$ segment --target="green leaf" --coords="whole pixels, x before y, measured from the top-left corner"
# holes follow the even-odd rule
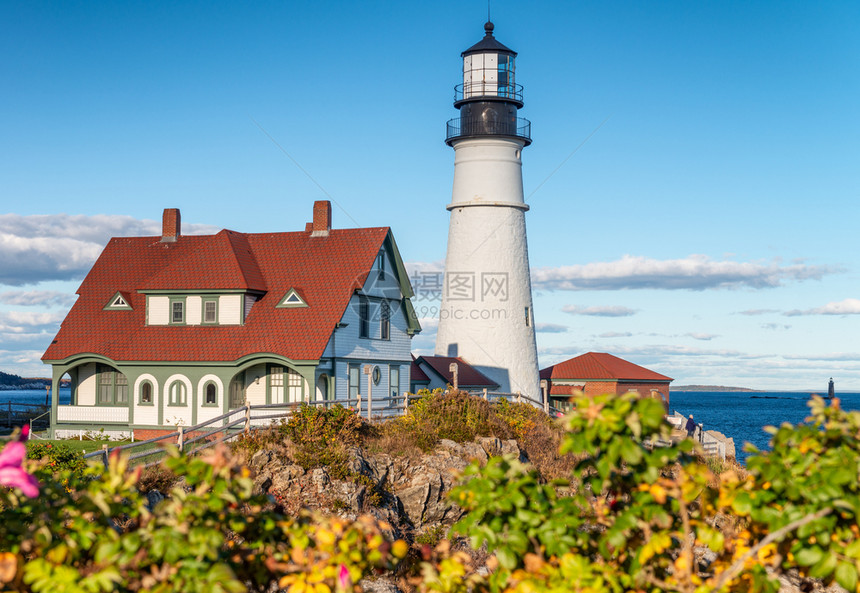
[[[819,546],[812,546],[811,547],[803,548],[795,553],[795,560],[799,566],[811,566],[819,562],[823,556],[823,552]]]
[[[833,573],[837,565],[838,559],[835,552],[830,552],[824,556],[824,558],[812,567],[808,573],[814,578],[825,578]]]
[[[858,579],[858,575],[856,567],[852,564],[845,562],[840,562],[835,571],[835,578],[838,584],[849,591],[856,591]]]
[[[505,547],[500,547],[495,552],[496,556],[501,566],[509,570],[513,570],[517,565],[517,556],[509,549]]]

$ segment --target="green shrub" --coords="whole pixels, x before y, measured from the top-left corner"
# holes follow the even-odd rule
[[[183,480],[183,487],[175,487],[166,500],[150,511],[137,486],[141,470],[129,471],[126,458],[113,454],[106,470],[96,463],[86,469],[81,480],[70,474],[70,485],[61,484],[43,466],[30,467],[41,483],[39,496],[30,499],[13,489],[0,488],[0,508],[4,508],[0,530],[0,590],[46,593],[86,593],[132,591],[238,593],[252,587],[260,592],[280,588],[296,591],[352,591],[352,583],[377,571],[393,570],[409,549],[405,542],[388,540],[383,533],[391,527],[368,516],[354,521],[305,513],[293,518],[277,513],[265,497],[253,495],[253,484],[248,469],[236,464],[226,448],[219,448],[199,457],[185,457],[172,449],[165,466]]]
[[[38,441],[29,441],[27,444],[27,455],[29,459],[38,460],[43,460],[47,468],[54,472],[59,472],[67,470],[81,476],[88,465],[83,458],[83,452],[72,448],[65,444],[46,443]]]
[[[288,438],[284,419],[280,423],[264,428],[257,428],[242,434],[230,441],[230,447],[233,452],[244,454],[247,458],[251,458],[258,451],[283,445]]]
[[[333,478],[346,479],[349,473],[347,467],[348,458],[347,447],[358,445],[366,435],[370,434],[372,430],[355,412],[337,404],[329,408],[302,404],[290,417],[283,427],[284,434],[291,440],[295,448],[293,454],[295,462],[307,470],[319,467],[326,467]]]
[[[495,414],[491,405],[483,399],[461,391],[450,391],[445,393],[434,392],[423,397],[410,406],[406,415],[396,421],[401,429],[412,434],[415,444],[424,451],[430,450],[442,439],[449,439],[460,443],[472,441],[479,436],[496,436],[500,438],[511,438],[512,432],[508,425]]]

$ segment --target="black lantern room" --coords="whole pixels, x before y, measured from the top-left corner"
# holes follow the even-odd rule
[[[483,39],[462,53],[463,63],[463,83],[455,87],[454,106],[460,110],[460,117],[448,121],[446,142],[450,145],[455,141],[463,138],[493,136],[513,137],[523,140],[525,145],[531,144],[530,121],[517,117],[517,110],[523,106],[522,95],[522,85],[515,84],[515,60],[517,53],[497,41],[493,35],[494,24],[488,21],[484,26],[485,34]]]

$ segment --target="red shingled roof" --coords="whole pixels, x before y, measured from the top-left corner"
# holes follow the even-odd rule
[[[418,365],[413,354],[412,359],[410,374],[410,379],[412,383],[429,383],[430,379]]]
[[[390,230],[386,228],[334,229],[326,236],[311,237],[309,232],[247,234],[226,230],[207,236],[180,236],[175,243],[162,243],[159,237],[112,238],[77,291],[79,296],[42,359],[51,362],[84,353],[98,354],[117,361],[233,361],[253,353],[270,353],[296,360],[316,360],[322,355],[337,322],[341,319],[352,294],[363,285]],[[253,306],[243,326],[146,326],[146,296],[139,290],[213,290],[238,290],[263,295]],[[290,288],[297,290],[310,306],[301,308],[275,308]],[[132,310],[102,310],[118,291],[127,297]]]
[[[669,382],[673,379],[607,353],[596,353],[590,352],[546,368],[540,371],[540,379],[563,380],[607,380],[657,382]]]
[[[497,388],[500,386],[459,357],[431,356],[419,356],[416,361],[418,364],[425,363],[447,383],[453,385],[453,374],[448,370],[451,363],[458,363],[458,386],[463,387]]]

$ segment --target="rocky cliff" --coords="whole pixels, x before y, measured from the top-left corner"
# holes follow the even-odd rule
[[[452,487],[457,476],[474,458],[485,464],[489,456],[510,454],[528,461],[515,440],[502,440],[491,437],[479,437],[473,442],[462,444],[443,439],[433,451],[416,458],[379,453],[371,454],[358,447],[349,449],[348,475],[343,480],[331,475],[328,468],[304,469],[283,459],[274,449],[262,450],[253,455],[249,464],[255,475],[255,486],[259,491],[270,495],[287,510],[295,510],[301,507],[324,510],[354,517],[361,513],[369,513],[391,524],[396,536],[412,539],[419,533],[453,524],[462,514],[462,510],[446,498],[446,494]]]

